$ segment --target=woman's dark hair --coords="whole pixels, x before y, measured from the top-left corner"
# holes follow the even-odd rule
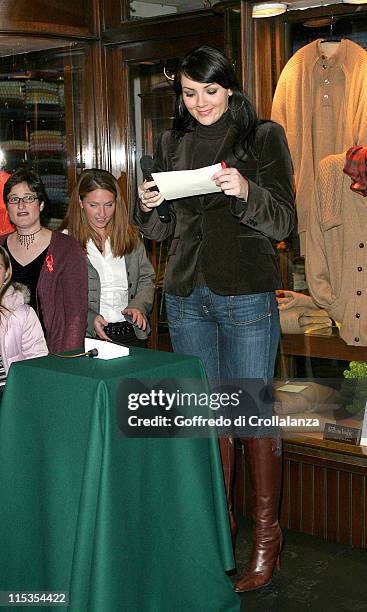
[[[112,253],[116,257],[121,257],[135,249],[138,241],[138,229],[129,223],[127,203],[121,192],[118,182],[112,174],[102,169],[87,169],[82,172],[72,192],[66,217],[61,223],[60,230],[67,229],[69,234],[78,240],[84,250],[86,250],[88,240],[93,240],[97,247],[102,251],[101,239],[89,224],[81,204],[88,193],[100,189],[106,190],[114,196],[115,202],[115,212],[107,227],[107,232],[110,239]]]
[[[234,154],[238,157],[242,157],[244,153],[251,151],[254,140],[255,131],[258,121],[255,109],[251,102],[245,95],[240,86],[234,69],[228,58],[219,50],[210,46],[202,45],[189,53],[184,57],[175,75],[174,84],[176,99],[175,114],[173,128],[174,135],[178,138],[188,131],[192,131],[197,122],[187,109],[183,101],[181,79],[183,75],[195,81],[202,83],[217,83],[226,89],[231,89],[233,93],[229,98],[229,109],[240,139],[236,140]]]
[[[45,206],[47,202],[47,197],[44,185],[40,177],[37,173],[30,169],[24,168],[19,168],[8,178],[4,186],[3,194],[3,198],[6,206],[7,204],[8,197],[12,188],[17,185],[24,182],[28,185],[29,189],[36,194],[39,201],[39,203],[44,202]]]

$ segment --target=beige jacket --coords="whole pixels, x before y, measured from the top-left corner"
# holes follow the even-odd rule
[[[341,324],[340,335],[348,345],[367,346],[367,198],[350,190],[351,179],[342,172],[345,161],[345,153],[326,157],[320,163],[315,189],[315,195],[310,213],[306,245],[306,273],[309,290],[316,303],[327,311],[332,318]]]
[[[321,41],[317,40],[298,50],[288,62],[281,73],[273,100],[272,119],[282,125],[286,133],[294,168],[298,225],[301,241],[301,254],[304,254],[304,233],[307,229],[308,215],[312,202],[316,168],[314,170],[312,127],[313,70],[322,52],[320,46]],[[344,121],[342,126],[335,126],[335,131],[338,132],[333,153],[338,154],[354,145],[367,145],[367,52],[354,42],[343,38],[338,53],[345,78],[344,101]]]

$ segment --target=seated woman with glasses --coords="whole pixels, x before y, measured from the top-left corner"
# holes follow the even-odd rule
[[[10,219],[16,230],[5,238],[3,245],[9,255],[13,272],[13,281],[24,284],[30,290],[30,304],[36,312],[41,322],[49,351],[54,352],[72,350],[83,346],[86,328],[87,314],[87,268],[84,253],[76,240],[59,232],[50,230],[41,225],[41,213],[45,208],[46,196],[43,184],[39,176],[31,170],[22,167],[9,177],[4,186],[4,198]]]
[[[153,305],[154,293],[154,270],[147,257],[144,246],[139,236],[137,228],[129,223],[127,205],[117,181],[113,175],[103,169],[88,169],[82,173],[72,193],[67,216],[62,224],[62,228],[79,241],[88,258],[88,335],[126,345],[144,347],[150,330],[148,319]]]

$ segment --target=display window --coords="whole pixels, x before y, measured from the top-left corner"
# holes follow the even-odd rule
[[[56,226],[64,216],[68,205],[69,194],[78,174],[83,167],[91,165],[93,155],[88,155],[88,148],[83,148],[86,114],[84,110],[85,94],[81,93],[81,84],[85,59],[85,51],[82,45],[72,42],[66,44],[64,40],[32,39],[7,37],[0,40],[0,181],[5,182],[7,176],[22,166],[30,167],[39,173],[44,183],[48,199],[45,215],[50,226]],[[3,219],[2,234],[7,232],[6,219]]]

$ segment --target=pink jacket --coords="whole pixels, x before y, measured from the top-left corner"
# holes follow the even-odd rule
[[[22,285],[16,284],[10,286],[3,297],[2,304],[3,308],[0,317],[0,351],[5,371],[8,372],[10,366],[12,362],[48,355],[48,351],[42,328],[38,318],[34,310],[26,303],[24,294],[26,290]]]

